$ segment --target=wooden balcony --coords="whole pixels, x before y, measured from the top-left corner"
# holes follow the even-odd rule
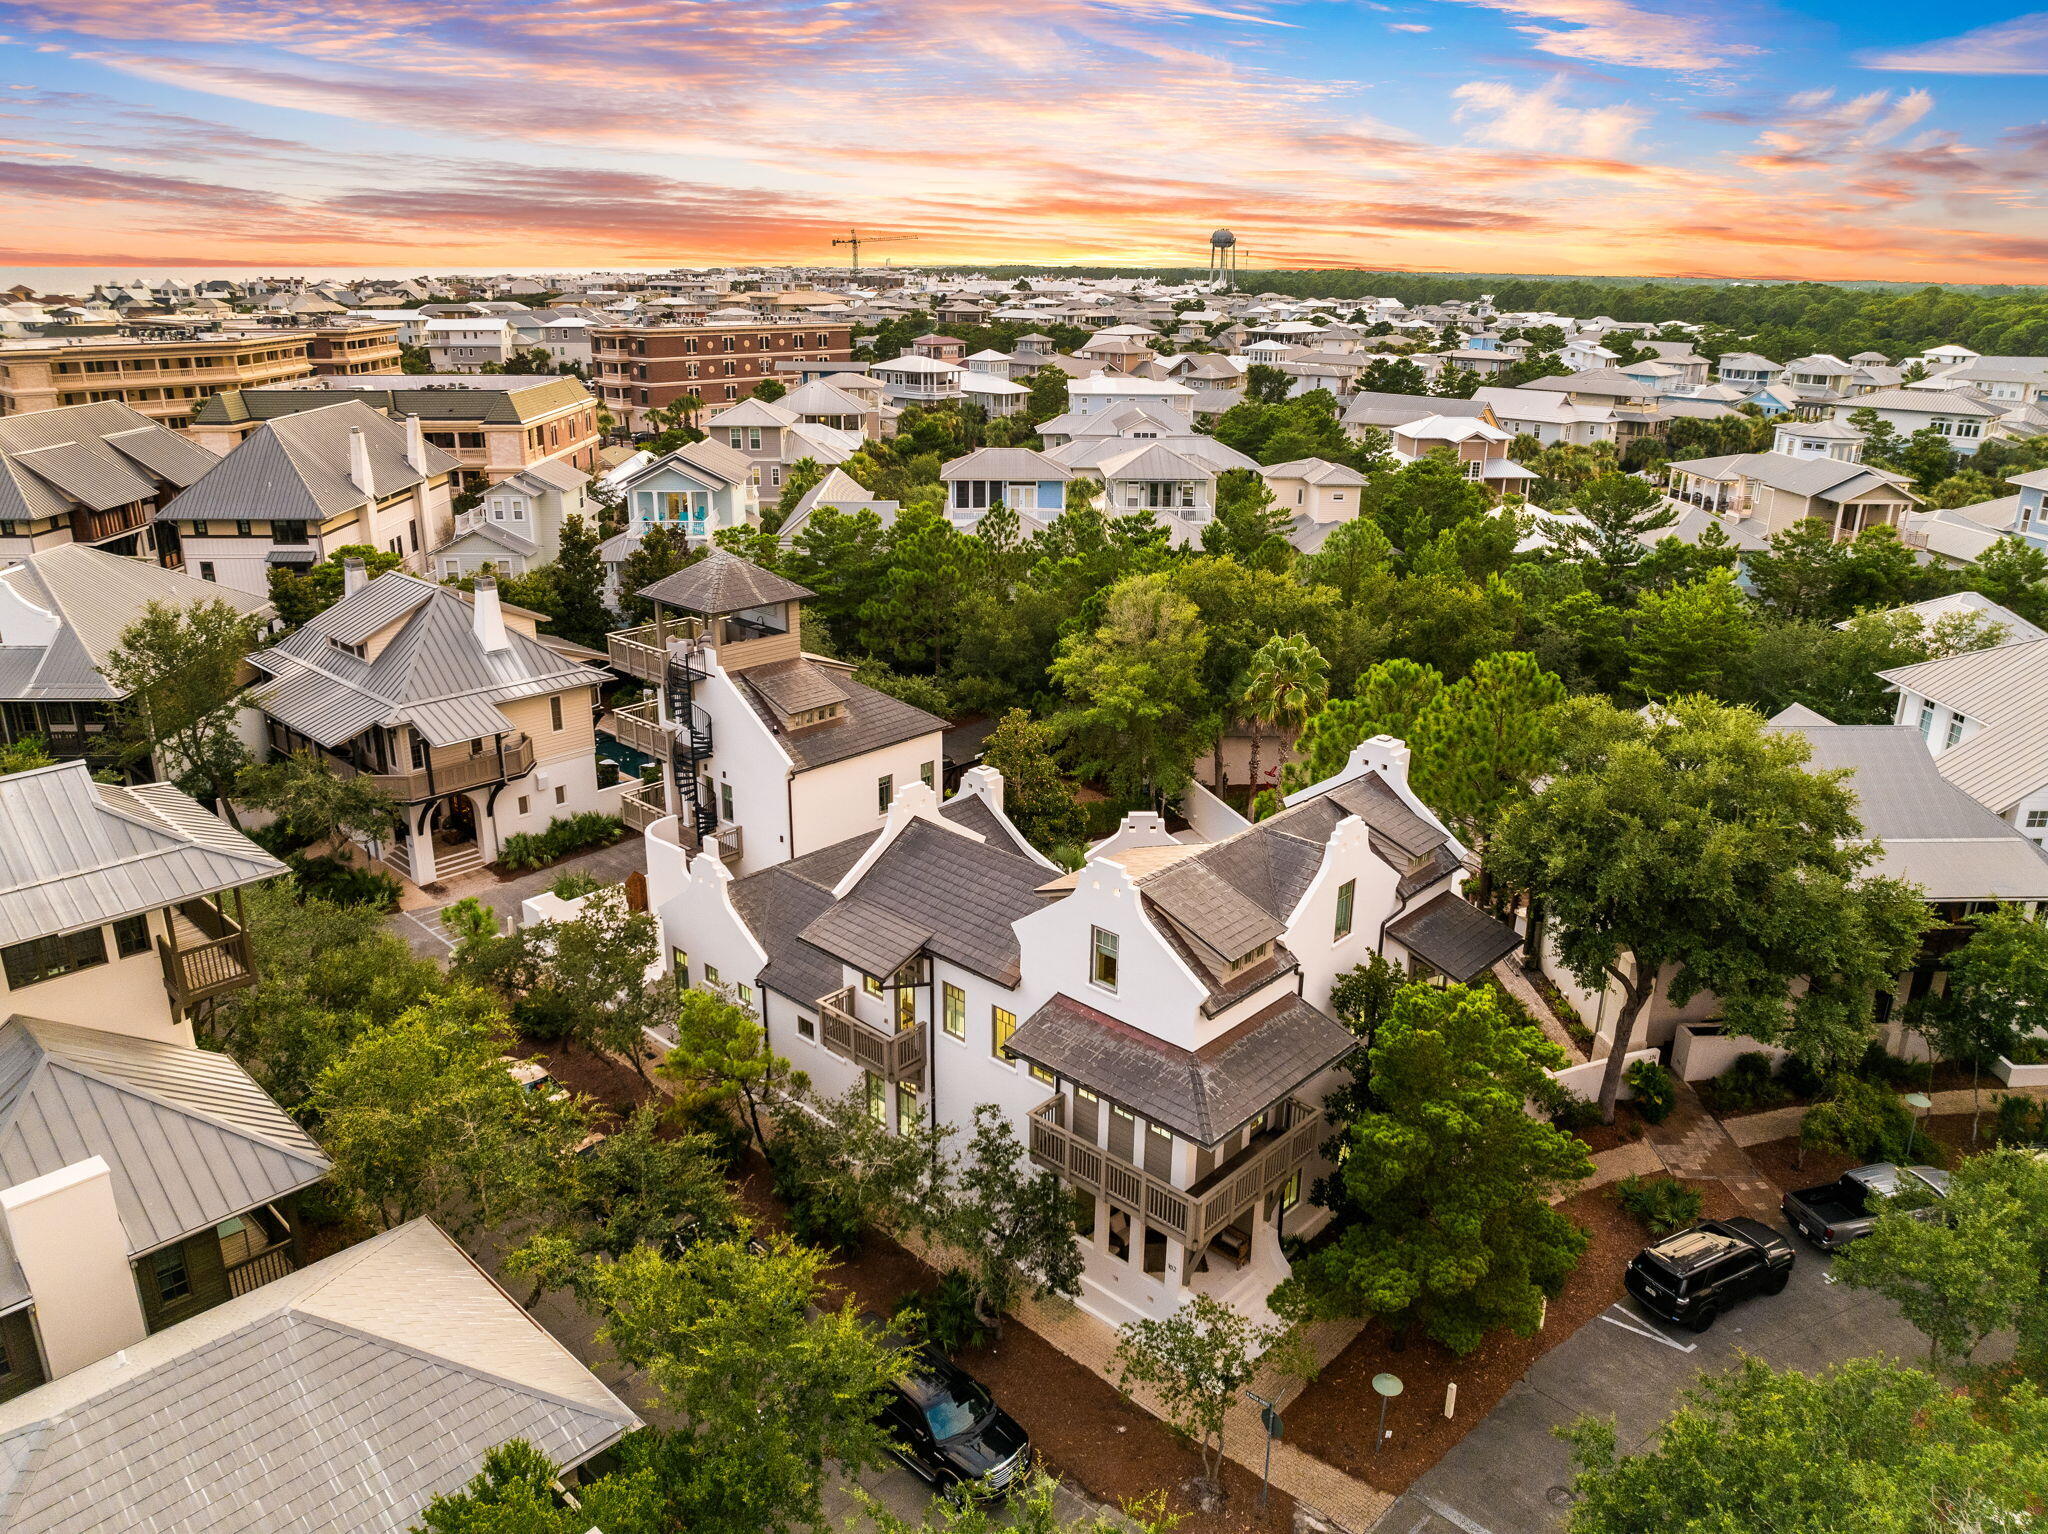
[[[616,710],[610,716],[609,730],[620,743],[664,761],[670,754],[674,741],[673,733],[659,721],[659,705],[651,701]]]
[[[1035,1164],[1053,1171],[1077,1188],[1101,1194],[1197,1251],[1307,1162],[1328,1130],[1322,1115],[1297,1099],[1284,1099],[1270,1112],[1268,1125],[1242,1153],[1217,1168],[1192,1188],[1178,1188],[1072,1132],[1061,1123],[1066,1097],[1057,1094],[1030,1113],[1028,1151]]]
[[[366,774],[376,786],[400,803],[417,803],[445,793],[490,785],[523,776],[533,768],[536,756],[532,741],[523,734],[504,741],[501,747],[486,742],[481,751],[430,761],[428,766],[403,772]],[[360,769],[337,756],[331,759],[337,772],[345,776],[359,775]]]
[[[620,805],[621,818],[629,829],[642,831],[668,815],[665,805],[663,784],[655,782],[630,791],[621,798]]]
[[[229,1297],[238,1297],[292,1272],[295,1266],[290,1243],[286,1241],[231,1264],[225,1268]]]
[[[665,620],[607,634],[607,650],[611,666],[626,675],[642,681],[660,684],[667,680],[668,642],[701,638],[702,626],[697,620],[671,617]]]
[[[827,1049],[891,1083],[908,1082],[923,1088],[926,1024],[920,1023],[891,1034],[856,1017],[853,987],[848,987],[819,999],[822,1041]]]
[[[708,836],[700,837],[682,829],[680,818],[671,818],[664,806],[663,786],[656,782],[630,792],[621,799],[621,817],[630,828],[644,830],[663,821],[670,822],[653,832],[657,839],[679,846],[692,857],[707,843],[714,846],[720,858],[728,864],[738,863],[743,855],[743,827],[737,824],[724,825]]]
[[[204,902],[194,900],[169,910],[171,937],[157,939],[167,987],[175,1006],[182,1011],[255,983],[253,956],[247,935],[240,925]]]

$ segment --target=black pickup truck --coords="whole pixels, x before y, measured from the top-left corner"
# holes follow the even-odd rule
[[[1950,1174],[1930,1166],[1901,1167],[1890,1163],[1878,1163],[1852,1169],[1832,1183],[1787,1193],[1780,1204],[1786,1219],[1801,1236],[1823,1251],[1835,1251],[1872,1230],[1882,1199],[1898,1195],[1901,1191],[1930,1192],[1936,1199],[1947,1195]]]

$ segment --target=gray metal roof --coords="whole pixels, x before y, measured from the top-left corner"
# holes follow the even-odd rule
[[[1388,924],[1386,934],[1453,981],[1461,984],[1473,979],[1521,946],[1518,932],[1454,894],[1446,892]]]
[[[1283,996],[1203,1048],[1190,1052],[1117,1020],[1064,994],[1057,994],[1018,1026],[1009,1043],[1010,1050],[1204,1147],[1219,1144],[1249,1120],[1358,1048],[1360,1041],[1345,1026],[1296,995]]]
[[[411,724],[434,746],[452,745],[513,730],[496,704],[600,683],[601,676],[508,625],[506,648],[488,651],[475,634],[473,610],[460,594],[396,570],[381,574],[275,646],[250,658],[275,681],[256,690],[255,702],[267,714],[324,746],[339,745],[375,724]],[[395,624],[401,625],[374,657],[367,660],[335,645],[358,644]]]
[[[2048,853],[1941,775],[1919,731],[1905,726],[1772,726],[1773,731],[1797,733],[1811,745],[1811,770],[1847,769],[1865,834],[1881,842],[1881,854],[1868,871],[1918,884],[1930,901],[2048,900]]]
[[[282,864],[168,785],[148,785],[148,792],[95,785],[84,761],[73,761],[0,777],[0,946],[75,930],[282,874]]]
[[[0,1527],[22,1534],[404,1534],[432,1498],[461,1489],[487,1450],[519,1437],[561,1465],[578,1465],[639,1425],[636,1416],[430,1222],[415,1220],[166,1329],[119,1353],[0,1405]]]
[[[431,444],[423,444],[425,473],[407,461],[407,428],[360,400],[348,399],[271,420],[239,444],[159,514],[159,520],[254,520],[322,521],[362,506],[372,498],[351,479],[351,433],[360,429],[367,445],[373,487],[378,497],[394,494],[457,468],[456,458]]]
[[[17,519],[62,516],[81,504],[98,511],[157,496],[160,485],[187,486],[218,462],[212,454],[116,400],[17,414],[0,420],[0,518]]]
[[[7,671],[0,697],[22,700],[110,700],[120,696],[98,670],[126,630],[153,601],[182,607],[218,599],[248,614],[269,614],[272,605],[264,598],[76,542],[32,553],[0,573],[0,577],[26,601],[54,615],[61,627],[46,645],[0,644],[0,650],[21,652],[21,671]]]
[[[136,1256],[210,1227],[318,1181],[331,1165],[319,1148],[232,1059],[220,1053],[21,1016],[0,1024],[0,1186],[12,1186],[97,1155],[106,1160],[129,1252]],[[4,1229],[0,1226],[0,1311],[30,1298]]]
[[[2048,710],[2042,707],[2048,692],[2048,638],[2011,643],[1884,671],[1880,677],[1900,688],[1927,697],[1978,722],[1980,728],[1961,743],[1942,752],[1934,761],[1940,776],[2001,815],[2048,782]]]
[[[940,470],[941,481],[966,480],[1006,481],[1067,480],[1072,476],[1068,469],[1040,452],[1020,447],[984,447],[945,463]]]
[[[682,610],[705,615],[722,615],[813,596],[812,591],[722,549],[714,549],[700,560],[641,589],[637,595]]]

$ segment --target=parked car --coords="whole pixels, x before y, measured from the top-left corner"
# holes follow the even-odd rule
[[[1779,1294],[1787,1284],[1797,1255],[1791,1243],[1777,1231],[1755,1220],[1740,1217],[1705,1222],[1650,1243],[1631,1261],[1625,1275],[1625,1288],[1648,1312],[1696,1332],[1705,1332],[1725,1310],[1754,1294]]]
[[[1032,1452],[1026,1430],[997,1405],[985,1387],[930,1347],[911,1348],[912,1366],[892,1384],[879,1413],[880,1423],[893,1440],[899,1458],[938,1492],[961,1490],[972,1496],[1000,1497],[1029,1466]]]
[[[1951,1174],[1930,1166],[1901,1167],[1890,1163],[1878,1163],[1851,1169],[1835,1182],[1788,1193],[1782,1198],[1782,1212],[1798,1233],[1824,1252],[1837,1250],[1871,1231],[1883,1199],[1893,1197],[1902,1190],[1929,1191],[1937,1198],[1946,1197]]]

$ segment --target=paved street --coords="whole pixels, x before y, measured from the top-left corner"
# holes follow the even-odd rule
[[[420,955],[443,958],[452,948],[439,919],[444,907],[474,895],[509,922],[516,922],[521,901],[546,890],[565,873],[586,873],[609,884],[623,880],[630,872],[645,871],[645,843],[640,833],[630,833],[618,843],[564,860],[543,870],[504,881],[485,871],[452,880],[435,896],[432,904],[393,913],[387,923]]]
[[[1782,1296],[1754,1298],[1723,1317],[1703,1337],[1677,1330],[1622,1300],[1542,1357],[1487,1418],[1390,1508],[1376,1526],[1378,1534],[1554,1534],[1568,1500],[1569,1460],[1565,1446],[1550,1434],[1553,1426],[1586,1413],[1615,1416],[1624,1453],[1638,1449],[1666,1419],[1679,1393],[1699,1372],[1726,1369],[1743,1350],[1777,1365],[1812,1370],[1849,1358],[1888,1352],[1915,1362],[1924,1357],[1925,1340],[1882,1298],[1825,1283],[1828,1260],[1802,1243],[1792,1281]]]

